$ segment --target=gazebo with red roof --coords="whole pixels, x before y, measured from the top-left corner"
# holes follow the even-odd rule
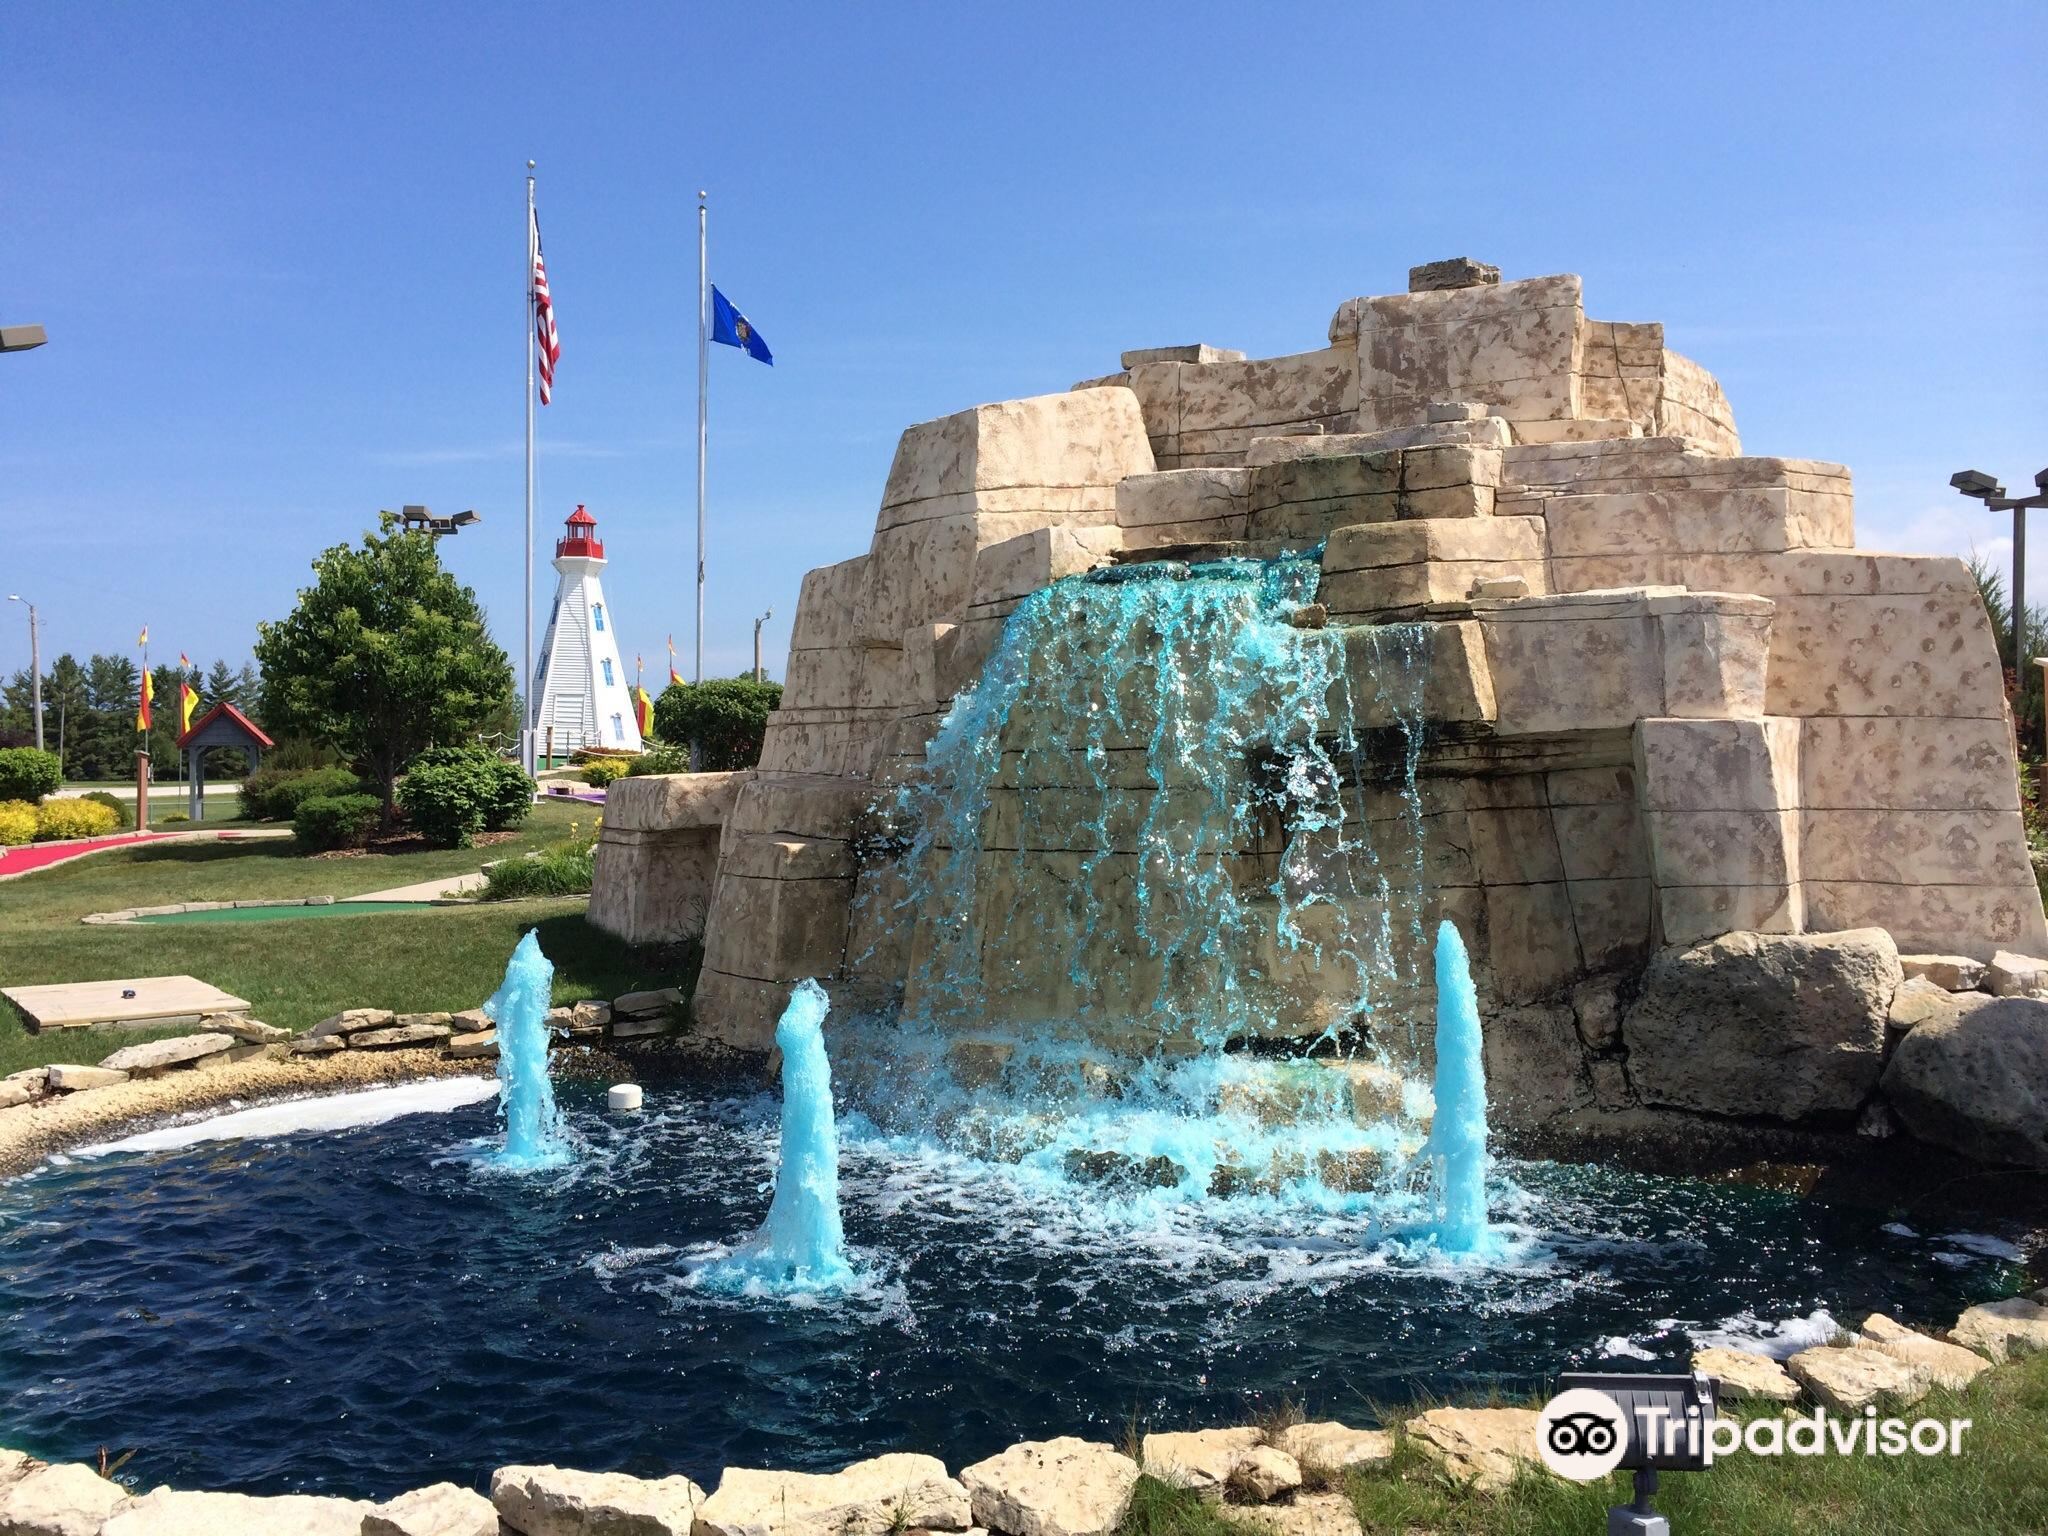
[[[177,746],[185,754],[189,791],[188,817],[195,823],[203,820],[204,790],[204,756],[207,751],[218,748],[243,750],[247,761],[247,771],[253,775],[260,766],[262,752],[275,744],[243,711],[223,700],[211,708],[178,737]]]

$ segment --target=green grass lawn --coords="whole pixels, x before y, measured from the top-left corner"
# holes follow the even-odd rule
[[[1900,1417],[1971,1420],[1961,1456],[1760,1457],[1738,1452],[1703,1472],[1665,1475],[1655,1503],[1678,1533],[1718,1536],[2009,1536],[2048,1531],[2048,1353],[1985,1373],[1964,1392],[1936,1390]],[[1367,1536],[1585,1536],[1605,1530],[1605,1509],[1630,1502],[1627,1473],[1584,1486],[1529,1472],[1500,1494],[1480,1494],[1453,1488],[1418,1450],[1403,1441],[1391,1462],[1350,1476],[1343,1484]],[[1246,1527],[1230,1523],[1187,1493],[1144,1479],[1119,1536],[1246,1536]]]
[[[113,851],[0,884],[0,985],[17,985],[186,973],[250,1000],[253,1017],[296,1030],[350,1005],[421,1011],[475,1007],[495,989],[510,951],[528,928],[538,927],[542,946],[556,965],[555,1000],[606,997],[643,987],[689,983],[695,973],[694,951],[631,949],[586,925],[584,898],[425,909],[415,913],[223,924],[86,926],[77,920],[91,912],[185,901],[352,895],[472,871],[488,859],[517,855],[566,837],[572,820],[588,830],[595,807],[537,805],[516,841],[486,848],[333,859],[303,857],[289,840],[156,845]],[[13,1009],[0,1005],[0,1073],[54,1061],[95,1061],[120,1045],[182,1030],[26,1033]]]

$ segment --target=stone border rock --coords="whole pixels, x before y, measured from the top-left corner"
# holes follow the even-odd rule
[[[655,1479],[542,1464],[499,1467],[490,1478],[490,1497],[445,1481],[377,1503],[344,1497],[191,1492],[159,1487],[139,1496],[82,1464],[49,1465],[17,1451],[0,1450],[0,1530],[63,1532],[68,1536],[270,1536],[288,1530],[300,1536],[558,1536],[631,1531],[637,1536],[885,1536],[908,1531],[976,1536],[1112,1536],[1124,1520],[1141,1475],[1189,1490],[1208,1503],[1230,1500],[1256,1521],[1256,1507],[1328,1487],[1344,1470],[1387,1462],[1395,1453],[1396,1435],[1327,1422],[1147,1434],[1136,1461],[1109,1444],[1073,1437],[1021,1442],[952,1474],[936,1456],[898,1452],[867,1458],[828,1475],[728,1467],[711,1494],[681,1474]],[[1925,1394],[1931,1381],[1959,1387],[1995,1366],[1979,1354],[1872,1314],[1861,1333],[1793,1355],[1783,1370],[1767,1356],[1703,1348],[1693,1361],[1724,1366],[1723,1396],[1794,1402],[1803,1383],[1821,1405],[1852,1415],[1879,1403],[1904,1409]],[[1444,1406],[1413,1415],[1401,1427],[1406,1441],[1453,1482],[1483,1492],[1498,1492],[1527,1470],[1545,1475],[1535,1444],[1536,1409]],[[1998,1356],[2048,1350],[2048,1305],[2014,1298],[1964,1312],[1950,1340],[1995,1342]]]

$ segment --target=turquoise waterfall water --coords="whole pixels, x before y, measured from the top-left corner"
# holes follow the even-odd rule
[[[505,1124],[505,1143],[494,1159],[501,1167],[522,1168],[554,1166],[567,1158],[568,1149],[549,1074],[549,1031],[547,1021],[554,968],[541,950],[535,933],[529,930],[512,953],[501,986],[483,1006],[496,1027],[498,1048],[497,1075],[501,1085],[501,1106]]]
[[[813,1291],[845,1285],[854,1273],[847,1259],[838,1192],[838,1142],[829,1063],[821,1029],[830,1001],[818,981],[808,979],[798,982],[776,1029],[776,1043],[782,1055],[781,1141],[776,1182],[767,1217],[759,1230],[729,1257],[708,1266],[701,1279],[715,1288]]]
[[[1437,1012],[1434,1123],[1427,1149],[1435,1176],[1435,1234],[1442,1250],[1460,1253],[1479,1252],[1487,1243],[1487,1125],[1483,1038],[1466,947],[1457,927],[1447,919],[1439,926],[1436,949]]]
[[[1312,628],[1292,622],[1316,594],[1318,551],[1264,560],[1140,564],[1064,579],[1023,599],[975,685],[957,699],[927,751],[927,774],[902,786],[882,811],[906,848],[897,917],[925,926],[907,986],[904,1019],[952,1030],[984,1028],[993,1014],[1033,1030],[1111,1019],[1115,1033],[1214,1046],[1269,1032],[1289,989],[1312,992],[1329,1033],[1369,1021],[1398,983],[1396,953],[1420,950],[1420,803],[1416,783],[1423,724],[1422,627]],[[1022,931],[1035,952],[1066,957],[1064,977],[990,963]],[[1366,789],[1364,758],[1390,746],[1396,760],[1375,764],[1379,787]]]

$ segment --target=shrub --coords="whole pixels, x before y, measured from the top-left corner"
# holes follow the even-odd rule
[[[585,783],[591,787],[604,788],[617,779],[627,776],[630,770],[630,760],[616,757],[592,759],[582,768],[582,776]]]
[[[191,820],[187,812],[179,811],[171,811],[157,819],[164,825],[187,823]]]
[[[60,760],[55,754],[29,747],[0,749],[0,801],[17,801],[38,802],[58,788],[62,777]]]
[[[93,803],[103,805],[114,812],[117,818],[117,829],[123,830],[132,828],[134,821],[130,803],[117,797],[107,791],[92,791],[81,798]]]
[[[437,847],[466,847],[485,829],[496,789],[496,778],[488,764],[474,760],[444,761],[410,769],[398,785],[397,799],[413,829]]]
[[[381,801],[374,795],[351,793],[337,796],[312,796],[300,802],[293,821],[294,837],[304,850],[311,852],[363,846],[381,815]]]
[[[83,799],[48,800],[35,810],[35,839],[54,840],[102,836],[118,830],[120,822],[116,814],[106,806]]]
[[[37,807],[25,801],[0,801],[0,846],[18,846],[27,844],[35,838],[37,827]]]
[[[243,781],[239,793],[242,816],[252,819],[275,821],[293,821],[301,803],[308,798],[348,796],[361,792],[361,782],[352,770],[337,767],[302,771],[260,770]]]
[[[452,764],[479,765],[488,778],[488,798],[483,829],[493,831],[510,829],[523,822],[532,806],[537,785],[518,765],[481,746],[431,748],[414,758],[407,771]]]
[[[768,714],[781,702],[781,685],[746,678],[713,680],[702,684],[671,684],[657,700],[654,713],[656,734],[667,743],[697,747],[701,771],[726,771],[754,767],[759,761]]]
[[[504,860],[488,870],[483,900],[587,894],[592,890],[594,861],[592,852],[587,846],[553,848],[534,857]]]
[[[689,767],[689,756],[686,748],[663,744],[659,744],[629,760],[627,768],[628,776],[662,775],[686,772]]]

